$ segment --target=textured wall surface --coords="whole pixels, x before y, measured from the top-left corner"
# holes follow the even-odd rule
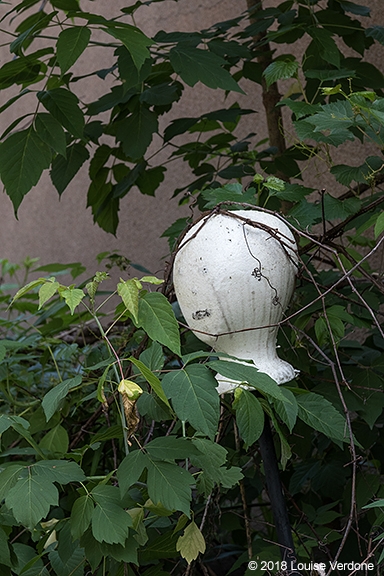
[[[60,200],[46,173],[38,186],[27,195],[19,210],[18,221],[14,217],[12,204],[4,192],[0,192],[0,256],[16,262],[27,256],[41,256],[41,263],[80,261],[86,265],[90,273],[98,268],[94,257],[102,251],[118,250],[135,262],[139,263],[155,273],[161,273],[168,250],[167,241],[158,237],[175,219],[189,213],[187,206],[180,208],[177,200],[171,198],[174,189],[183,184],[185,177],[185,167],[171,164],[161,187],[154,198],[144,196],[134,189],[121,201],[120,222],[116,238],[106,233],[93,224],[91,211],[86,209],[86,194],[88,186],[87,167],[83,168],[65,191]],[[181,0],[177,2],[167,1],[144,8],[137,14],[137,24],[150,36],[160,29],[189,31],[208,27],[212,24],[235,16],[239,7],[246,9],[246,0],[221,0],[217,1],[199,0]],[[217,109],[224,105],[224,93],[200,86],[185,91],[181,102],[174,106],[171,117],[196,115],[208,109]],[[229,96],[231,100],[237,100],[242,105],[262,112],[252,116],[254,124],[245,126],[245,131],[254,130],[262,138],[267,135],[259,93],[250,93],[245,97],[237,94]],[[80,74],[109,66],[112,53],[96,47],[90,56],[80,58],[76,72]],[[78,96],[87,103],[105,91],[105,82],[100,79],[92,79],[78,84]],[[110,16],[126,4],[123,0],[115,0],[109,3],[99,0],[92,2],[86,0],[81,3],[84,10],[93,9]],[[29,110],[29,100],[22,100],[7,116],[0,117],[0,129],[4,129],[12,119],[13,115],[22,115]],[[374,7],[372,22],[383,24],[382,0],[360,0],[361,3]],[[327,174],[317,172],[315,165],[307,181],[318,188],[327,186],[328,179]],[[371,50],[368,58],[379,68],[384,68],[380,51],[376,48]],[[10,59],[5,46],[0,47],[1,64]],[[347,146],[339,154],[358,155],[358,151]],[[0,18],[9,10],[9,5],[0,5]],[[0,105],[9,98],[9,93],[0,93]],[[9,25],[9,18],[2,23],[3,30]],[[271,0],[265,4],[276,5],[281,1]],[[8,40],[3,32],[1,45]],[[154,151],[159,142],[154,141],[152,145]],[[299,51],[306,49],[303,45],[298,47]],[[343,162],[342,156],[336,160]]]

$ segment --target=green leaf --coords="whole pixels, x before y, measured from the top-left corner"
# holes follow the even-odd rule
[[[53,160],[50,175],[52,181],[60,196],[80,169],[84,163],[89,157],[89,153],[86,147],[79,143],[74,143],[67,148],[66,153],[66,158],[62,156],[58,156]]]
[[[58,454],[63,455],[68,451],[69,443],[69,439],[68,434],[65,428],[61,425],[57,425],[48,432],[43,438],[39,444],[39,447],[44,450],[48,450],[50,452],[54,454]]]
[[[373,38],[381,44],[384,45],[384,26],[380,26],[379,25],[365,29],[365,33],[367,37],[371,37]]]
[[[141,193],[150,196],[154,196],[156,191],[160,184],[164,179],[164,173],[166,172],[166,168],[163,166],[159,166],[146,170],[139,175],[136,181],[136,185],[137,185]]]
[[[288,427],[291,433],[296,422],[298,413],[298,408],[296,399],[293,393],[289,390],[280,386],[281,391],[284,395],[291,403],[283,402],[274,398],[273,405],[277,414],[281,419]]]
[[[86,478],[80,466],[74,462],[72,462],[65,460],[42,460],[33,465],[33,471],[40,476],[52,482],[57,482],[61,484],[66,484],[70,482],[80,482],[85,480]]]
[[[257,441],[262,433],[264,426],[264,412],[260,403],[254,395],[246,390],[239,388],[235,392],[235,400],[233,403],[233,407],[236,411],[236,422],[238,426],[240,437],[244,440],[246,449]]]
[[[121,496],[123,497],[130,487],[137,482],[148,462],[147,456],[140,450],[135,450],[128,454],[121,463],[117,471],[117,478],[118,478]]]
[[[16,464],[10,464],[4,469],[0,472],[0,497],[1,501],[3,501],[11,488],[15,485],[20,476],[21,471],[23,470],[23,466]]]
[[[349,437],[345,419],[334,407],[330,402],[318,394],[312,393],[308,393],[297,396],[298,414],[301,419],[312,428],[324,434],[333,440],[345,442],[349,442]]]
[[[130,53],[125,46],[121,46],[116,49],[115,53],[118,57],[118,68],[121,79],[124,85],[124,89],[127,90],[134,87],[143,82],[150,74],[152,66],[152,59],[148,58],[139,70],[137,68]]]
[[[145,447],[151,459],[166,460],[173,460],[189,458],[191,454],[199,455],[199,453],[197,449],[188,438],[178,438],[174,436],[165,436],[163,437],[159,437],[148,443]]]
[[[60,294],[64,299],[66,303],[70,309],[72,316],[75,309],[80,303],[85,296],[85,292],[81,289],[77,289],[73,287],[69,287],[66,289],[60,290]]]
[[[265,78],[268,87],[279,80],[283,79],[287,79],[296,76],[298,69],[299,65],[297,61],[291,57],[279,57],[279,59],[273,62],[264,70],[263,75]]]
[[[65,398],[71,389],[80,385],[83,378],[79,375],[73,378],[67,379],[58,384],[52,389],[44,396],[41,404],[44,411],[47,422],[48,422],[58,408],[62,399]]]
[[[182,557],[187,560],[188,565],[189,564],[198,557],[199,553],[204,553],[206,549],[206,545],[204,537],[200,530],[193,520],[187,527],[184,531],[183,535],[179,537],[176,546],[176,550],[179,551]]]
[[[178,326],[172,307],[164,295],[157,292],[145,294],[139,301],[139,326],[143,328],[150,338],[166,346],[177,355],[181,355],[180,346],[180,338]]]
[[[12,300],[11,304],[16,300],[23,296],[27,293],[31,291],[38,286],[42,285],[43,284],[47,281],[45,278],[40,278],[30,282],[18,290],[14,296]]]
[[[7,535],[3,529],[4,528],[0,527],[0,552],[1,564],[5,565],[6,566],[11,567],[12,565],[10,557],[10,552],[8,544],[8,539]]]
[[[384,212],[381,212],[378,217],[375,224],[374,233],[376,239],[378,238],[380,234],[384,231]]]
[[[148,490],[149,495],[154,504],[160,503],[169,510],[180,510],[190,517],[191,484],[194,484],[194,480],[190,473],[177,465],[162,461],[155,461],[153,460],[148,462],[148,474],[147,478]]]
[[[173,407],[178,417],[183,421],[187,421],[194,427],[196,431],[213,438],[216,433],[219,419],[219,409],[220,403],[219,396],[216,390],[217,382],[207,367],[200,364],[192,364],[185,367],[184,369],[171,372],[165,375],[162,381],[164,391],[168,397],[172,399]]]
[[[26,469],[26,476],[18,480],[14,487],[10,489],[5,500],[6,506],[11,509],[16,520],[29,529],[32,530],[41,519],[47,516],[51,506],[57,506],[59,494],[57,489],[54,484],[33,473],[33,471]]]
[[[289,402],[283,394],[280,388],[272,378],[266,374],[258,371],[256,367],[251,365],[247,366],[242,364],[228,361],[212,361],[207,363],[210,367],[224,377],[239,383],[246,383],[268,396],[281,400],[283,402]]]
[[[12,202],[16,213],[24,197],[38,182],[44,169],[48,168],[50,164],[52,156],[50,148],[40,139],[32,126],[31,127],[11,135],[0,145],[0,175],[6,191]]]
[[[54,572],[59,576],[83,576],[84,574],[85,553],[83,548],[76,546],[71,547],[71,554],[63,560],[60,554],[59,550],[51,550],[49,553],[49,559]]]
[[[131,55],[133,61],[137,69],[140,70],[146,59],[150,57],[150,53],[147,47],[153,44],[153,41],[144,34],[137,28],[133,26],[125,25],[123,29],[117,26],[105,29],[103,30],[123,43]]]
[[[226,64],[225,60],[210,51],[199,49],[187,44],[180,44],[176,47],[172,48],[169,54],[170,61],[176,73],[179,74],[185,83],[192,87],[199,81],[209,87],[214,89],[218,88],[243,93],[243,91],[227,70],[222,66]]]
[[[91,30],[85,26],[83,27],[73,26],[64,30],[59,34],[57,42],[57,58],[61,71],[63,76],[78,59],[88,45],[91,35]]]
[[[37,113],[35,120],[35,126],[36,132],[42,141],[49,146],[56,152],[65,157],[66,155],[66,140],[64,131],[61,125],[54,117],[47,113]]]
[[[79,101],[76,95],[68,90],[61,88],[56,88],[51,90],[38,92],[37,97],[43,105],[52,115],[55,118],[74,136],[81,139],[83,138],[84,126],[85,125],[84,116],[78,105]]]
[[[125,280],[121,279],[117,286],[117,291],[123,302],[128,311],[131,313],[136,324],[138,324],[139,300],[139,293],[142,287],[140,282],[135,278],[124,281]]]
[[[139,160],[145,153],[152,140],[153,133],[158,131],[158,118],[156,113],[152,111],[146,106],[140,103],[133,111],[131,115],[119,122],[116,134],[117,141],[121,141],[124,153],[133,160]]]
[[[118,489],[112,486],[100,485],[92,490],[92,496],[96,503],[96,505],[92,512],[92,533],[95,539],[100,542],[105,542],[111,544],[115,543],[124,545],[129,533],[129,526],[132,526],[132,520],[130,516],[121,505],[118,493]]]
[[[316,49],[321,56],[323,60],[339,68],[340,66],[340,58],[341,54],[334,40],[331,32],[323,28],[310,26],[307,31],[313,37]]]
[[[46,282],[40,287],[39,292],[39,305],[38,309],[40,310],[45,303],[56,293],[60,285],[53,277],[51,280]]]
[[[135,359],[134,357],[130,357],[129,359],[140,371],[142,375],[150,385],[154,392],[160,399],[165,404],[170,408],[171,407],[165,394],[162,385],[160,381],[146,365],[140,360]]]

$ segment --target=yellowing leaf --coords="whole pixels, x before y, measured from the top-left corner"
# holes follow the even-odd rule
[[[193,520],[185,530],[183,535],[179,537],[176,546],[177,551],[179,551],[182,557],[187,560],[188,564],[197,558],[199,553],[204,553],[206,549],[206,545],[205,540],[200,530]]]
[[[139,303],[139,292],[142,287],[140,282],[137,278],[133,278],[125,281],[121,279],[117,286],[117,290],[119,295],[122,299],[124,304],[129,312],[131,313],[136,324],[138,323]]]
[[[59,286],[59,283],[54,279],[56,278],[50,278],[48,282],[44,283],[39,290],[39,309],[55,294]]]
[[[80,302],[84,298],[85,294],[82,289],[77,289],[72,286],[68,288],[60,291],[60,294],[64,299],[70,309],[72,315],[75,309]]]

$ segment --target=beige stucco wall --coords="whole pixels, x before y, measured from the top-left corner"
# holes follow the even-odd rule
[[[164,181],[154,198],[144,196],[134,189],[121,202],[119,227],[116,238],[94,225],[90,209],[86,210],[86,194],[88,186],[87,167],[83,168],[65,191],[60,200],[46,173],[36,188],[27,195],[19,210],[17,221],[14,217],[12,204],[5,193],[0,193],[0,258],[7,258],[12,261],[19,261],[26,256],[39,256],[42,263],[80,261],[87,265],[90,275],[97,269],[95,257],[98,253],[109,250],[118,250],[133,261],[139,263],[155,273],[161,273],[168,250],[166,240],[158,237],[177,218],[189,214],[188,207],[179,208],[177,200],[171,198],[173,190],[185,182],[185,166],[171,164]],[[246,7],[246,0],[219,0],[214,2],[206,0],[180,0],[176,3],[170,0],[142,8],[137,14],[136,23],[150,36],[160,29],[189,31],[208,27],[213,23],[231,18]],[[171,117],[197,115],[209,108],[216,109],[225,105],[225,94],[199,86],[192,90],[187,88],[181,101],[173,109]],[[252,85],[252,91],[246,97],[231,94],[229,99],[238,100],[240,104],[261,111],[252,118],[254,123],[251,127],[247,118],[244,128],[245,132],[252,130],[260,134],[260,139],[267,136],[260,96]],[[102,49],[96,49],[78,61],[77,73],[108,67],[112,53],[108,54]],[[128,3],[123,0],[113,0],[113,2],[82,0],[83,9],[95,10],[105,14],[118,13],[120,8]],[[105,91],[105,83],[99,79],[79,84],[79,96],[86,101],[90,101]],[[29,109],[26,98],[0,119],[0,129],[4,129],[15,114],[19,116]],[[359,0],[361,4],[373,6],[374,23],[382,24],[382,0]],[[369,57],[379,68],[383,68],[383,46],[371,50]],[[314,171],[309,180],[320,188],[327,185],[327,173],[320,176]],[[5,46],[0,48],[0,64],[10,59]],[[0,18],[9,10],[9,5],[0,5]],[[10,96],[6,93],[0,93],[0,106]],[[2,23],[3,29],[9,25],[8,19]],[[275,0],[269,0],[269,5],[280,4]],[[345,153],[349,156],[353,151],[346,147]],[[3,32],[1,45],[6,39]],[[342,156],[337,161],[344,162]]]

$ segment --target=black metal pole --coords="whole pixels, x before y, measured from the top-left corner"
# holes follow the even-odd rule
[[[293,541],[292,533],[280,478],[276,453],[271,430],[269,418],[265,415],[265,422],[263,432],[259,439],[260,450],[263,461],[267,488],[272,510],[278,541],[281,551],[282,560],[287,562],[287,573],[290,576],[303,576],[297,569],[297,563]]]

